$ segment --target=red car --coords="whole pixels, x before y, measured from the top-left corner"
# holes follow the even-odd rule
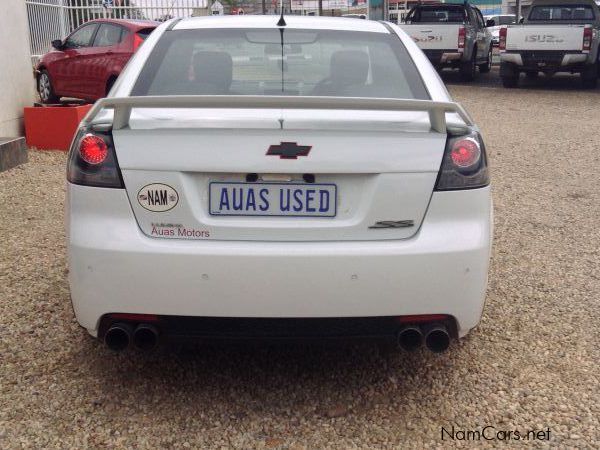
[[[37,89],[42,103],[57,103],[61,97],[71,97],[94,101],[107,95],[118,76],[132,55],[159,23],[150,21],[115,19],[102,19],[87,22],[71,33],[64,41],[58,40],[52,42],[53,50],[43,56],[37,64]]]

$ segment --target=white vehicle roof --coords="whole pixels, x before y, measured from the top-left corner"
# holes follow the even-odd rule
[[[368,20],[343,17],[317,17],[313,16],[307,17],[290,15],[284,16],[286,24],[286,29],[304,29],[327,30],[354,31],[389,33],[385,26],[380,22]],[[183,19],[175,24],[174,30],[214,28],[274,28],[280,16],[272,15],[233,15],[231,16],[216,16],[192,17]]]

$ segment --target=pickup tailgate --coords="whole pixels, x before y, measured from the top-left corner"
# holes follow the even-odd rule
[[[399,26],[417,43],[422,50],[435,50],[458,49],[458,39],[459,29],[463,25],[455,24],[403,24]]]
[[[507,26],[506,49],[508,51],[530,50],[535,51],[582,51],[584,29],[587,25],[532,25],[529,24],[525,25]]]

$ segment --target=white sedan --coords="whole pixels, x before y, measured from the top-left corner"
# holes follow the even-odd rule
[[[114,350],[154,348],[159,342],[203,337],[250,338],[361,336],[391,337],[408,351],[424,345],[437,353],[479,324],[484,304],[492,234],[490,181],[485,147],[480,133],[462,106],[453,102],[433,67],[416,45],[397,25],[359,19],[303,17],[231,16],[173,20],[160,25],[137,52],[112,89],[110,96],[97,102],[82,123],[69,154],[66,218],[72,301],[78,322]]]

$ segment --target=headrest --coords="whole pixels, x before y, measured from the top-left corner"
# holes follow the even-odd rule
[[[229,89],[232,81],[232,59],[229,53],[214,51],[199,51],[194,54],[193,59],[194,78],[197,83],[204,83],[214,85],[219,88],[225,90]]]
[[[333,53],[330,62],[330,81],[334,84],[348,85],[359,84],[366,84],[369,68],[369,58],[367,53],[363,51],[351,50],[341,50]]]

